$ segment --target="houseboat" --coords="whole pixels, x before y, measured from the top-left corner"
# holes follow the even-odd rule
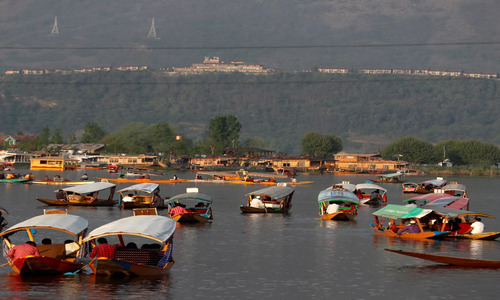
[[[76,170],[78,167],[78,160],[66,158],[67,157],[41,157],[31,158],[30,169],[35,170],[56,170],[60,171],[71,170]]]

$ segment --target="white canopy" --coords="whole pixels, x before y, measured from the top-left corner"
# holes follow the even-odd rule
[[[102,190],[109,189],[117,185],[114,185],[116,184],[105,182],[98,182],[96,183],[88,184],[69,187],[62,189],[63,191],[76,193],[79,194],[83,194],[97,192]]]
[[[268,196],[273,199],[277,199],[285,197],[294,192],[294,189],[290,187],[286,186],[272,186],[249,193],[248,193],[244,196],[257,195],[264,196]]]
[[[154,192],[159,186],[159,184],[155,183],[139,183],[141,184],[136,184],[122,189],[117,192],[121,193],[127,191],[139,191],[150,194]]]
[[[0,236],[14,232],[31,228],[35,229],[40,228],[44,228],[58,230],[67,232],[74,235],[77,235],[83,231],[88,227],[88,221],[80,216],[64,214],[50,214],[48,215],[43,215],[37,216],[27,220],[21,222],[10,227],[6,230],[1,233]]]
[[[368,189],[373,190],[377,190],[375,189],[381,190],[385,192],[388,190],[376,184],[370,183],[361,183],[356,185],[356,189],[361,190]]]
[[[156,215],[139,215],[124,218],[114,221],[99,227],[90,232],[84,242],[105,236],[118,235],[136,235],[146,237],[164,243],[172,236],[176,228],[176,222],[168,217]]]

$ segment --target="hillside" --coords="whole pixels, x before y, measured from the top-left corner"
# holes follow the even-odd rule
[[[270,149],[296,154],[301,152],[300,140],[305,133],[312,131],[334,134],[342,138],[346,150],[372,152],[398,138],[411,135],[434,143],[449,139],[474,139],[500,144],[500,122],[497,117],[500,113],[500,88],[498,80],[479,80],[460,78],[382,75],[334,75],[312,72],[278,72],[270,75],[210,74],[195,76],[179,76],[157,71],[123,72],[114,71],[85,74],[12,75],[0,77],[0,99],[3,123],[1,133],[39,134],[42,127],[62,128],[66,136],[82,129],[87,121],[93,121],[102,125],[109,133],[131,122],[158,123],[165,121],[176,127],[187,137],[195,140],[204,136],[209,120],[215,116],[231,114],[236,116],[243,126],[241,134],[242,141],[252,138],[263,138]]]
[[[0,70],[27,68],[77,68],[99,66],[134,65],[148,65],[154,68],[183,67],[199,61],[206,56],[218,56],[227,61],[242,61],[284,70],[309,70],[316,66],[335,66],[377,68],[424,68],[462,70],[473,72],[500,72],[500,52],[496,38],[500,33],[500,26],[495,18],[500,7],[499,1],[439,0],[328,0],[238,0],[234,1],[216,0],[205,1],[189,0],[182,1],[118,0],[101,1],[93,0],[62,1],[58,0],[3,0],[0,4]],[[157,40],[147,39],[153,16],[156,22]],[[58,19],[59,36],[49,37],[56,15]],[[387,47],[372,47],[375,45],[392,45]],[[479,44],[466,44],[470,42],[482,42]]]

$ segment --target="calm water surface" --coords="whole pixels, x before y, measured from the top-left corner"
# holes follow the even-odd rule
[[[317,196],[320,190],[344,180],[359,183],[368,180],[368,176],[322,175],[299,175],[301,181],[312,180],[313,184],[297,186],[293,201],[293,207],[288,215],[242,215],[238,207],[245,202],[244,194],[263,187],[255,185],[199,183],[165,184],[161,186],[161,196],[171,196],[185,192],[186,187],[198,186],[201,192],[212,195],[215,200],[213,205],[214,221],[210,224],[178,227],[175,236],[174,257],[176,263],[167,277],[116,279],[85,274],[66,276],[22,279],[12,274],[8,266],[0,267],[0,293],[3,299],[39,299],[57,295],[62,299],[114,299],[121,298],[132,299],[150,297],[185,299],[205,298],[248,299],[264,298],[283,299],[337,298],[352,299],[462,299],[496,299],[500,290],[500,270],[459,268],[440,265],[387,252],[383,248],[400,249],[488,259],[500,259],[500,244],[496,241],[407,241],[374,236],[369,226],[373,219],[371,213],[378,208],[361,207],[355,222],[317,221]],[[42,213],[43,206],[34,197],[55,197],[54,187],[29,184],[2,184],[0,204],[11,212],[6,217],[11,225]],[[500,212],[497,192],[500,178],[452,177],[446,179],[467,185],[473,211],[489,213],[498,217]],[[81,216],[89,220],[91,230],[110,221],[132,215],[131,211],[114,208],[71,208],[69,213]],[[388,203],[399,204],[407,196],[402,194],[400,184],[384,184],[389,189]],[[485,219],[486,231],[500,231],[500,221]],[[65,178],[77,180],[84,171],[62,173]],[[91,176],[106,177],[111,176],[103,171],[85,171]],[[34,174],[40,179],[46,174],[53,177],[57,172],[38,171]],[[407,177],[418,182],[433,178],[433,176]],[[179,178],[194,178],[194,173],[179,173]],[[119,189],[131,184],[119,184]],[[24,174],[29,170],[17,170]]]

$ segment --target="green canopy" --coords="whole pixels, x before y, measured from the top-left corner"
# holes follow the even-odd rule
[[[420,218],[432,212],[432,209],[424,209],[416,207],[410,206],[404,206],[400,205],[388,204],[383,208],[374,212],[373,215],[380,217],[392,219],[401,219],[416,218]]]

